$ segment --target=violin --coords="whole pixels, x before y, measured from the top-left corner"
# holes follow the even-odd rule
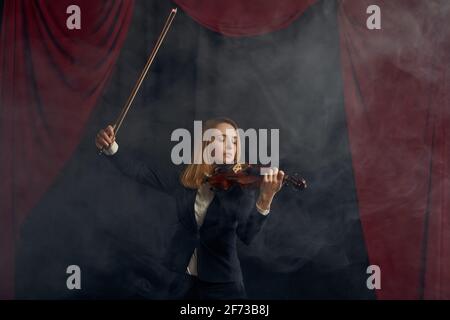
[[[251,188],[259,187],[260,184],[263,180],[264,176],[260,174],[261,168],[265,167],[260,165],[244,164],[240,163],[238,164],[220,165],[215,168],[213,173],[205,175],[204,181],[209,183],[213,190],[229,190],[232,186],[238,185],[242,187]],[[285,173],[283,180],[283,185],[290,185],[296,190],[304,190],[307,186],[306,180],[297,174],[289,175]]]

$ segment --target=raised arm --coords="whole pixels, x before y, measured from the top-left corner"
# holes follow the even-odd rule
[[[97,135],[95,143],[98,149],[104,148],[103,156],[113,163],[115,167],[119,169],[123,174],[141,183],[168,194],[172,195],[174,191],[179,185],[179,184],[173,172],[169,173],[158,166],[150,160],[136,154],[126,146],[120,146],[120,150],[117,142],[116,141],[113,126],[109,125],[104,129],[100,130]]]

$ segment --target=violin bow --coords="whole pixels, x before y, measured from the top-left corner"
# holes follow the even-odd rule
[[[113,126],[115,135],[117,135],[122,123],[128,112],[147,74],[167,34],[175,17],[177,13],[177,8],[173,8],[170,13],[168,17],[153,49],[148,59],[146,64],[133,88],[131,93],[126,102]],[[104,148],[103,146],[99,151],[99,155],[103,154]]]

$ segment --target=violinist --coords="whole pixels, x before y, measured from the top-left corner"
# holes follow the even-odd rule
[[[106,156],[122,173],[144,184],[173,196],[177,209],[178,225],[165,256],[164,263],[169,269],[184,274],[189,284],[183,298],[190,299],[246,299],[246,294],[236,246],[237,237],[248,245],[262,228],[268,217],[272,201],[283,184],[284,172],[275,167],[269,169],[261,179],[258,189],[249,189],[236,185],[226,190],[213,189],[204,177],[212,175],[219,164],[213,163],[187,164],[178,179],[172,179],[162,174],[156,165],[133,158],[124,146],[118,146],[113,125],[110,125],[98,132],[95,143],[97,148],[104,151]],[[223,156],[222,163],[238,162],[240,151],[240,142],[237,123],[227,118],[215,118],[205,122],[202,130],[218,129],[222,134],[212,141],[203,141],[201,153],[211,142],[217,153]]]

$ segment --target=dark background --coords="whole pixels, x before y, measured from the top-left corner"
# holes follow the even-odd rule
[[[367,255],[361,230],[346,128],[339,51],[335,1],[321,1],[286,29],[265,35],[246,38],[227,38],[203,28],[180,11],[155,63],[118,135],[118,143],[129,145],[162,165],[170,163],[170,133],[177,128],[193,129],[193,120],[204,120],[216,116],[229,116],[245,128],[280,128],[280,167],[289,173],[299,171],[309,181],[309,189],[300,193],[285,188],[277,195],[267,224],[249,248],[239,242],[241,262],[249,298],[274,299],[324,299],[373,298],[374,294],[366,288]],[[23,226],[17,254],[16,293],[18,298],[130,298],[138,296],[153,298],[161,297],[161,286],[157,261],[164,251],[176,221],[173,204],[168,196],[147,188],[123,176],[108,162],[96,153],[94,142],[96,132],[109,123],[113,123],[139,75],[170,8],[170,3],[137,1],[132,25],[111,82],[86,129],[86,133],[74,156]],[[80,265],[82,272],[82,291],[69,291],[66,287],[66,267],[72,264]]]

